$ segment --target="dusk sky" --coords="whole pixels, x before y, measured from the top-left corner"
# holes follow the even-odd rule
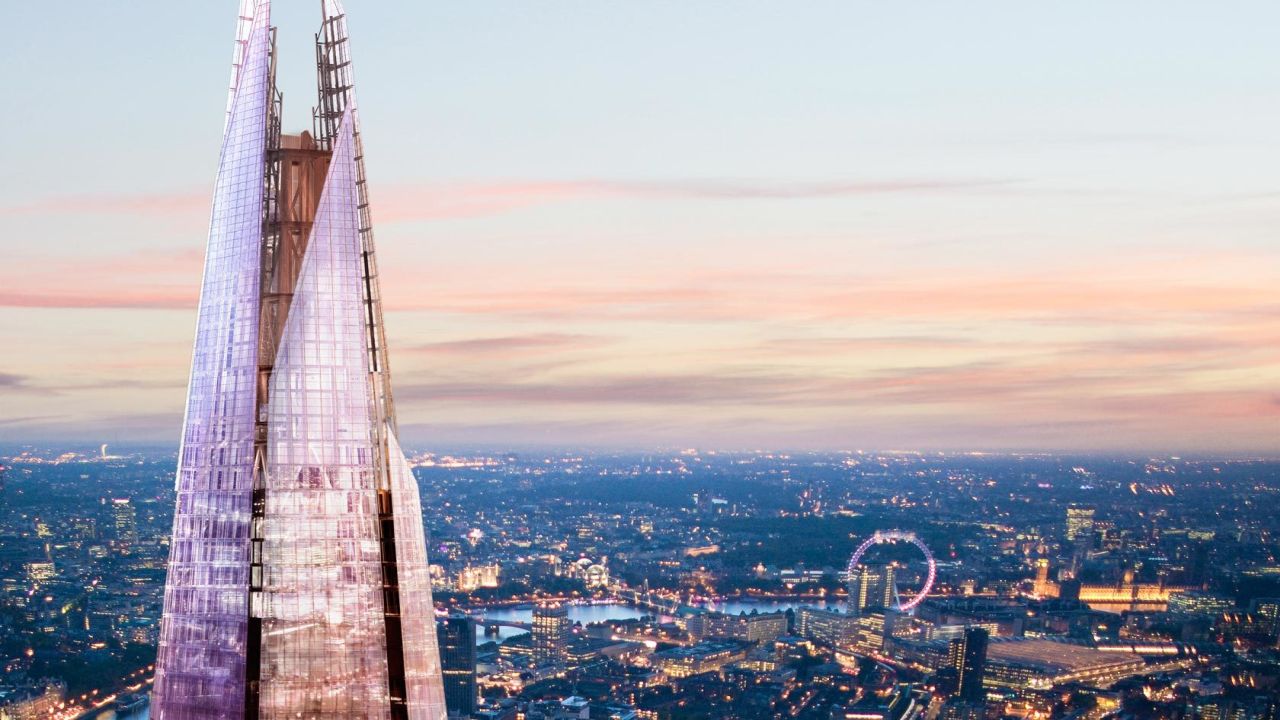
[[[1280,3],[1273,2],[801,2],[535,2],[347,0],[401,430],[411,447],[514,446],[1046,450],[1280,454]],[[8,94],[0,191],[0,441],[178,442],[211,194],[225,106],[237,0],[76,2],[7,6],[8,39],[0,46]],[[286,131],[310,128],[318,0],[276,1]]]

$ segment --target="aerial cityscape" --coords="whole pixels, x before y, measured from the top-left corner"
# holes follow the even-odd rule
[[[342,1],[248,0],[183,9],[147,0],[133,7],[87,7],[14,43],[18,105],[42,114],[66,100],[27,78],[57,73],[66,87],[116,65],[176,79],[162,104],[153,92],[131,130],[76,153],[87,134],[53,132],[82,171],[43,176],[50,125],[34,122],[11,158],[31,179],[8,186],[0,242],[17,271],[0,286],[0,464],[0,720],[1280,720],[1280,366],[1273,181],[1230,156],[1278,146],[1255,136],[1254,92],[1225,93],[1213,126],[1149,127],[1205,108],[1190,87],[1263,86],[1252,53],[1275,47],[1263,24],[1181,10],[1162,13],[1148,52],[1134,52],[1126,30],[1153,18],[1113,13],[1114,24],[1050,9],[1007,12],[994,24],[952,9],[920,25],[911,59],[890,38],[911,23],[898,10],[820,1],[787,14],[762,6],[560,8],[385,3],[349,17]],[[471,173],[523,166],[515,151],[568,141],[544,169],[611,154],[625,178],[589,175],[477,182]],[[232,50],[225,108],[207,101],[203,18],[224,14]],[[513,102],[403,120],[422,98],[470,97],[489,77]],[[564,97],[608,107],[619,90],[639,104],[574,128]],[[143,127],[166,111],[222,138],[213,146]],[[135,40],[103,62],[63,69],[120,26]],[[1084,147],[1147,153],[1145,162],[1079,162]],[[212,188],[173,191],[207,149]],[[771,180],[708,179],[750,156]],[[847,158],[838,117],[873,117]],[[982,134],[990,99],[1006,105],[999,144]],[[1001,161],[998,150],[1039,121],[1041,136]],[[795,181],[783,146],[826,176]],[[939,142],[919,166],[891,146]],[[694,116],[723,118],[685,150]],[[207,236],[198,250],[188,216],[207,212]],[[685,179],[653,179],[654,169],[699,166]],[[1014,67],[992,42],[1021,48],[1027,64]],[[1196,158],[1174,181],[1158,164]],[[150,49],[181,43],[167,65]],[[24,6],[17,27],[48,11]],[[1080,129],[1092,111],[1112,125]],[[1080,101],[1047,110],[1045,95]]]
[[[446,455],[411,451],[410,462],[423,493],[445,694],[451,712],[482,718],[805,718],[1000,717],[1133,716],[1273,718],[1280,672],[1280,560],[1273,502],[1280,494],[1280,463],[1270,461],[912,453],[719,453],[690,449],[665,453]],[[88,707],[127,708],[148,692],[156,655],[174,499],[171,450],[6,448],[0,531],[6,687],[37,690],[64,707],[55,716],[76,717]],[[863,542],[891,529],[913,534],[931,553],[936,578],[917,606],[904,610],[932,571],[924,553],[908,541],[873,544],[850,573],[849,560]]]

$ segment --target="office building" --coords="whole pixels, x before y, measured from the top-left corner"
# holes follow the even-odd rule
[[[229,98],[214,196],[176,484],[176,502],[151,713],[157,720],[374,717],[440,720],[445,709],[417,483],[399,447],[345,14],[338,0],[324,0],[313,60],[320,90],[307,133],[282,133],[283,96],[276,87],[277,54],[269,0],[242,0],[237,22]]]
[[[845,648],[852,642],[857,626],[858,616],[852,614],[801,606],[796,613],[796,630],[799,635],[829,647],[838,648]]]
[[[113,518],[116,540],[122,545],[127,547],[137,543],[138,535],[136,509],[128,498],[116,498],[111,500],[111,509]]]
[[[858,614],[869,608],[893,608],[896,603],[895,566],[889,562],[885,564],[858,565],[853,571],[849,579],[849,613]]]
[[[695,641],[713,637],[725,637],[738,639],[750,642],[769,642],[786,633],[788,624],[786,614],[780,611],[769,613],[758,613],[731,615],[715,612],[701,613],[694,615],[686,621],[686,630]]]
[[[973,703],[981,703],[986,699],[983,687],[989,634],[986,629],[974,627],[966,629],[961,637],[951,640],[948,647],[948,664],[956,679],[956,696],[963,701]]]
[[[1087,543],[1092,540],[1094,529],[1095,507],[1072,504],[1066,509],[1066,539],[1071,542],[1083,542]]]
[[[450,717],[469,718],[478,708],[476,625],[475,620],[466,615],[455,615],[437,622],[437,635],[439,646],[446,707]]]
[[[566,607],[559,603],[549,603],[536,606],[533,611],[532,634],[532,654],[535,665],[555,665],[562,666],[566,663],[571,626]]]
[[[1201,591],[1190,591],[1186,592],[1170,594],[1167,603],[1167,612],[1192,615],[1219,616],[1234,609],[1235,603],[1233,599]]]

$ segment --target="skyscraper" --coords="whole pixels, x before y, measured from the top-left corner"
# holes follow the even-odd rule
[[[567,658],[568,641],[571,628],[566,606],[558,603],[536,605],[533,611],[532,633],[533,659],[537,665],[563,665]]]
[[[896,603],[896,586],[895,567],[891,562],[882,564],[858,565],[848,582],[849,600],[849,613],[858,614],[868,608],[893,608]]]
[[[136,509],[128,498],[112,498],[111,505],[115,530],[115,538],[123,546],[127,548],[137,543],[138,537]]]
[[[176,485],[177,498],[151,714],[161,720],[197,718],[444,718],[445,710],[419,498],[415,481],[398,443],[345,18],[339,0],[324,0],[315,54],[320,96],[312,114],[312,132],[281,133],[282,97],[275,85],[276,54],[269,0],[241,0],[226,121],[214,197]]]
[[[986,657],[989,634],[986,629],[975,627],[966,628],[962,636],[950,641],[949,647],[948,664],[954,673],[957,684],[956,694],[961,701],[972,703],[981,703],[985,701],[984,682]]]
[[[1087,542],[1091,540],[1094,527],[1095,508],[1076,504],[1071,504],[1066,511],[1066,537],[1069,542]]]
[[[462,615],[449,617],[438,622],[437,635],[439,641],[445,700],[449,715],[468,718],[477,710],[477,668],[476,623],[470,616]]]

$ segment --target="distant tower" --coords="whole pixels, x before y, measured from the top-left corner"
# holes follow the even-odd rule
[[[949,644],[948,663],[957,680],[957,697],[964,702],[975,703],[985,702],[985,694],[983,689],[989,632],[982,628],[972,627],[966,629],[961,637],[951,640]]]
[[[136,544],[138,540],[138,533],[136,515],[136,509],[128,498],[114,498],[111,503],[116,538],[120,544],[126,547],[130,547]]]
[[[314,59],[319,90],[309,132],[282,134],[282,96],[276,87],[276,47],[269,0],[241,0],[223,141],[214,194],[176,485],[176,502],[151,713],[156,720],[246,720],[300,718],[377,718],[389,720],[439,720],[446,716],[418,486],[398,441],[346,17],[339,0],[324,0]]]
[[[1048,558],[1038,558],[1035,563],[1036,569],[1036,574],[1032,592],[1037,596],[1043,598],[1050,595],[1049,571],[1050,567],[1050,563]]]
[[[867,608],[894,608],[896,601],[896,586],[895,567],[891,562],[882,564],[858,565],[854,573],[849,579],[849,596],[848,611],[853,614],[859,614]]]
[[[476,711],[478,706],[476,628],[475,620],[465,615],[447,617],[437,623],[437,637],[439,641],[446,706],[451,717],[469,718]]]
[[[567,648],[571,627],[566,607],[559,603],[536,605],[533,612],[532,634],[533,656],[536,665],[564,665],[567,659]]]
[[[1189,549],[1186,567],[1186,584],[1202,588],[1207,587],[1210,574],[1210,543],[1203,541],[1195,541]]]
[[[1070,504],[1066,511],[1066,540],[1075,543],[1089,543],[1092,539],[1094,529],[1095,507],[1076,504]]]

